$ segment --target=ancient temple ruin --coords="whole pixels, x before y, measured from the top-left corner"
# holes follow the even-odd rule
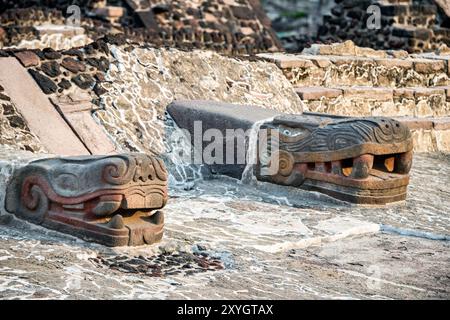
[[[450,289],[446,276],[448,272],[449,213],[450,91],[449,7],[445,0],[364,1],[214,0],[158,1],[152,0],[0,0],[0,271],[0,298],[84,298],[95,293],[100,298],[229,298],[233,299],[276,298],[448,298]],[[383,286],[363,286],[360,280],[367,276]],[[24,274],[22,282],[13,286],[15,271]],[[34,278],[26,276],[38,270]]]

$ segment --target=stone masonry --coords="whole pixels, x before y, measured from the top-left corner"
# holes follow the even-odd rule
[[[29,0],[21,2],[20,6],[7,0],[1,0],[0,5],[0,46],[27,46],[23,43],[37,38],[52,45],[55,41],[46,41],[47,34],[55,29],[48,26],[63,26],[68,23],[66,11],[69,5],[78,4],[81,9],[81,30],[66,27],[66,30],[59,30],[66,36],[59,41],[67,41],[76,32],[85,34],[84,44],[108,34],[123,33],[130,39],[160,46],[169,46],[183,49],[204,48],[228,54],[250,54],[261,52],[281,50],[281,45],[271,27],[269,21],[258,0],[220,1],[160,1],[146,0],[78,1],[78,2],[63,0],[53,2]],[[39,44],[28,44],[28,48],[36,48]],[[66,49],[72,47],[67,44]]]
[[[396,117],[408,124],[413,131],[416,151],[449,151],[450,141],[450,51],[443,51],[439,54],[411,55],[404,51],[385,51],[355,46],[353,42],[347,41],[341,44],[325,45],[314,45],[299,54],[259,54],[260,57],[276,63],[295,87],[307,110],[314,112],[322,112],[340,115],[357,116],[385,116]]]
[[[401,49],[410,52],[420,52],[437,50],[442,43],[450,45],[450,22],[448,14],[443,7],[444,1],[422,0],[336,0],[336,6],[331,9],[331,13],[323,17],[323,24],[318,31],[318,40],[338,42],[346,40],[353,40],[357,45],[381,49]],[[374,12],[367,10],[372,4],[380,9],[380,28],[370,28],[367,24]]]

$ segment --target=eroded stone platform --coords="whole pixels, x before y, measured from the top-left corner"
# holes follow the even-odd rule
[[[347,206],[337,202],[324,202],[321,195],[300,191],[285,191],[263,183],[255,187],[238,184],[235,180],[221,179],[199,182],[190,191],[172,190],[173,200],[165,208],[172,213],[167,216],[165,237],[160,246],[110,249],[81,241],[1,216],[0,237],[0,250],[2,257],[0,271],[0,297],[5,298],[117,298],[164,299],[196,298],[205,299],[218,298],[242,299],[249,298],[286,299],[355,298],[437,298],[448,299],[450,295],[448,273],[450,222],[447,210],[450,200],[446,178],[449,174],[449,158],[444,156],[426,156],[418,155],[412,169],[411,190],[406,203],[385,208]],[[445,236],[447,241],[430,240],[437,235]],[[395,233],[383,231],[389,225]]]

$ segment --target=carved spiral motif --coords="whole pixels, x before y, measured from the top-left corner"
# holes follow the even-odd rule
[[[382,143],[397,141],[401,141],[407,138],[409,132],[405,126],[400,124],[400,122],[392,119],[383,118],[379,120],[377,129],[375,127],[374,134],[377,142]]]
[[[112,159],[111,163],[105,166],[103,170],[103,177],[105,181],[111,184],[117,185],[124,184],[128,183],[132,178],[137,166],[134,160],[132,165],[130,162],[130,159],[127,157],[116,157]]]
[[[273,163],[272,161],[278,161],[279,166],[278,169],[278,173],[281,175],[286,177],[290,175],[292,172],[295,162],[294,158],[291,153],[281,150],[276,152],[272,155],[272,158],[271,162]]]
[[[24,206],[23,210],[24,209],[21,213],[25,218],[34,222],[40,223],[48,209],[49,203],[47,196],[41,188],[40,186],[36,185],[32,185],[31,188],[27,185],[24,189],[24,195],[22,201]]]

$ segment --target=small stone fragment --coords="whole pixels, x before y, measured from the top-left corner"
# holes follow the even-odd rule
[[[62,66],[73,73],[84,72],[86,68],[84,64],[77,60],[73,58],[69,57],[65,58],[64,58],[61,64]]]
[[[76,85],[82,89],[87,89],[92,87],[95,83],[95,81],[91,75],[87,74],[81,74],[72,78],[72,80]]]
[[[58,86],[63,89],[68,89],[72,86],[71,82],[66,79],[62,79],[59,83]]]
[[[62,57],[61,53],[58,52],[51,48],[45,48],[43,51],[44,56],[46,59],[53,60],[60,59]]]
[[[44,73],[50,77],[56,77],[60,75],[61,74],[60,67],[58,63],[54,61],[49,61],[51,62],[46,62],[41,65],[41,69]]]
[[[35,80],[41,89],[45,94],[49,94],[54,93],[58,90],[56,85],[51,79],[35,70],[31,69],[29,71],[32,76]]]

